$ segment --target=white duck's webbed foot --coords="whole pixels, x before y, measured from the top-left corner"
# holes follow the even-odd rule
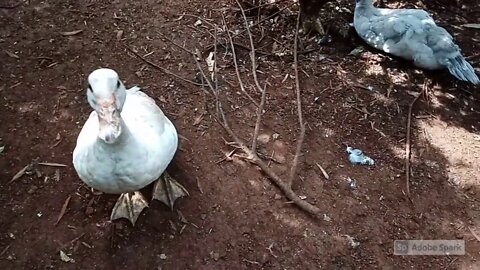
[[[165,171],[156,182],[154,186],[152,199],[156,199],[162,202],[168,206],[169,206],[172,211],[175,202],[179,197],[190,196],[187,190],[173,178]]]
[[[148,207],[148,203],[144,197],[140,192],[137,191],[132,193],[125,193],[121,194],[115,205],[111,214],[111,220],[115,220],[121,218],[125,218],[129,220],[134,227],[139,216],[144,208]]]

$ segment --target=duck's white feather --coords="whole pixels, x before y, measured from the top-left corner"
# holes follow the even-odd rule
[[[78,136],[77,145],[73,154],[73,164],[80,178],[88,185],[103,192],[116,194],[135,191],[139,190],[159,178],[173,158],[177,148],[178,138],[176,130],[172,123],[150,97],[135,87],[127,91],[127,97],[121,115],[123,121],[122,134],[117,143],[109,145],[98,139],[99,122],[96,112],[92,112]]]

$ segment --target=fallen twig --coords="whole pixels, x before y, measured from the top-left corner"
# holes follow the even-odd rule
[[[40,165],[47,166],[56,167],[68,167],[66,166],[68,165],[57,163],[41,162],[37,164]]]
[[[407,128],[406,140],[405,151],[405,155],[406,177],[406,193],[409,198],[410,196],[410,153],[411,147],[410,143],[411,131],[411,122],[412,110],[414,105],[421,95],[426,91],[427,87],[427,81],[425,81],[422,90],[414,99],[411,103],[410,103],[408,111]]]
[[[262,88],[262,93],[260,105],[257,109],[257,118],[255,126],[254,133],[252,141],[252,145],[251,148],[252,152],[256,153],[257,142],[258,140],[258,135],[260,128],[262,117],[264,110],[266,98],[266,89],[267,83],[265,83],[265,85],[263,89]]]
[[[80,239],[86,234],[84,233],[81,234],[68,242],[60,246],[61,247],[57,250],[62,250],[71,245]]]
[[[64,32],[60,32],[61,35],[66,36],[71,36],[76,35],[83,32],[83,29],[78,30]]]
[[[0,258],[2,256],[7,252],[11,245],[9,245],[5,247],[0,253]]]
[[[64,215],[68,206],[69,203],[71,199],[71,198],[70,194],[65,201],[63,205],[59,215],[55,223],[54,224],[55,226],[58,225],[58,224]]]
[[[320,165],[321,164],[316,163],[317,167],[321,170],[322,173],[326,180],[327,179],[328,181],[329,177],[329,176],[325,169]]]
[[[245,12],[241,6],[239,0],[236,0],[237,5],[239,6],[243,17],[247,33],[249,38],[251,49],[250,56],[252,67],[252,74],[254,79],[255,85],[256,86],[258,91],[262,93],[262,87],[261,87],[257,77],[257,73],[256,69],[257,67],[256,63],[255,48],[253,41],[253,39]]]
[[[477,239],[476,240],[480,242],[480,236],[477,234],[475,232],[471,227],[468,227],[468,228],[473,236]]]
[[[151,66],[165,73],[183,81],[193,84],[193,85],[202,86],[202,84],[189,80],[178,75],[146,59],[139,54],[131,48],[126,45],[124,45],[125,48],[135,55],[135,56]]]
[[[250,260],[244,258],[243,261],[250,264],[261,265],[259,262]]]
[[[227,24],[223,15],[222,13],[222,18],[224,26],[225,26],[226,32],[228,36],[231,47],[232,52],[232,56],[234,63],[237,79],[239,83],[241,91],[245,94],[250,101],[257,107],[259,107],[259,105],[248,93],[245,88],[242,80],[240,74],[238,66],[238,62],[235,49],[234,43]],[[216,44],[215,42],[215,46],[216,48]]]
[[[294,177],[295,179],[296,172],[298,165],[298,160],[301,153],[301,149],[302,147],[305,134],[305,130],[306,125],[303,121],[301,98],[299,78],[298,65],[298,54],[297,56],[298,48],[298,36],[300,21],[300,12],[297,17],[295,37],[294,44],[294,65],[296,88],[295,86],[296,93],[296,97],[297,111],[300,128],[300,134],[297,141],[297,145],[295,155],[292,164],[289,177],[287,181],[291,187]]]
[[[177,43],[163,34],[163,33],[158,32],[158,33],[163,36],[162,37],[177,47],[186,52],[192,55],[196,55],[194,54],[196,53],[189,50],[183,46]]]

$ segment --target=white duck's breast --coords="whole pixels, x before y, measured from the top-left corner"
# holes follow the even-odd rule
[[[128,94],[121,114],[126,128],[118,144],[108,145],[97,139],[98,129],[98,118],[93,113],[85,124],[77,141],[77,146],[74,151],[73,163],[81,179],[88,185],[94,188],[107,193],[121,193],[139,190],[159,178],[172,160],[177,148],[178,139],[175,127],[165,116],[152,99],[140,91]]]

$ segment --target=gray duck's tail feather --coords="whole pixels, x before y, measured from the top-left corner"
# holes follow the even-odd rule
[[[468,63],[462,55],[459,55],[453,59],[451,59],[450,63],[447,67],[450,73],[460,80],[467,81],[475,85],[480,84],[480,80],[476,74],[474,68],[470,65],[472,64]]]

